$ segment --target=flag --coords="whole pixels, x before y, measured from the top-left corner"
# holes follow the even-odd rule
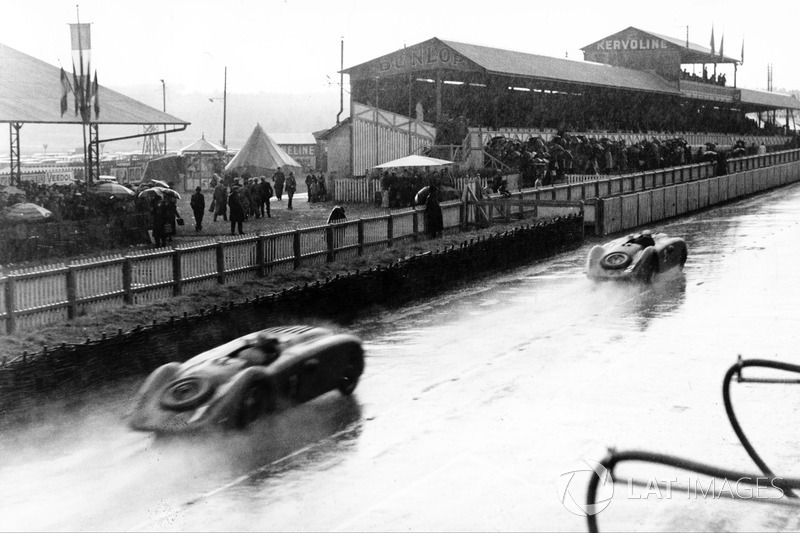
[[[67,111],[68,107],[67,95],[73,91],[72,86],[66,73],[62,67],[60,71],[60,78],[62,89],[62,93],[60,105],[61,114],[62,118],[64,114]]]
[[[98,117],[100,112],[99,95],[98,87],[97,74],[95,70],[94,79],[92,86],[92,94],[93,106],[96,118]]]
[[[75,116],[77,116],[81,108],[81,97],[82,93],[81,84],[78,76],[75,70],[75,66],[73,62],[73,89],[75,109]]]
[[[91,34],[90,30],[91,26],[89,23],[78,23],[74,24],[70,24],[71,46],[72,49],[73,63],[77,62],[80,69],[79,71],[81,75],[89,72],[88,65],[91,55]]]
[[[721,59],[722,57],[723,59],[724,40],[724,32],[721,38],[719,53]]]
[[[741,54],[741,62],[743,65],[744,55],[744,40],[742,41]]]
[[[712,25],[711,39],[710,40],[711,55],[715,55],[715,47],[714,30]]]

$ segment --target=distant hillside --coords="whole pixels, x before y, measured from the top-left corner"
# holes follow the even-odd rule
[[[230,148],[239,148],[244,144],[258,122],[267,133],[309,133],[334,126],[339,108],[339,94],[332,93],[254,94],[227,94],[226,142]],[[223,100],[211,102],[207,94],[196,93],[173,95],[167,92],[166,113],[192,123],[185,131],[168,135],[168,149],[173,150],[187,145],[204,135],[209,140],[218,144],[222,141],[223,118]],[[78,126],[50,126],[27,124],[20,131],[21,153],[25,155],[42,152],[45,143],[48,153],[72,151],[82,146],[82,132]],[[158,109],[162,109],[162,93],[151,88],[127,88],[123,89],[111,88],[117,91]],[[100,139],[141,133],[141,128],[100,126]],[[102,149],[114,151],[141,151],[142,138],[109,143]],[[3,153],[8,153],[7,129],[3,143]],[[349,116],[349,103],[345,102],[346,109],[341,118]]]

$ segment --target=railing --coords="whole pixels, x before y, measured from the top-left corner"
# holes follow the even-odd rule
[[[14,271],[0,278],[0,325],[6,333],[72,318],[84,314],[125,305],[152,302],[209,288],[217,285],[262,277],[276,271],[286,271],[360,255],[393,246],[398,241],[417,239],[424,231],[424,211],[413,208],[379,216],[264,235],[222,238],[218,241],[187,244],[169,249],[150,250],[122,255],[106,256]],[[457,229],[462,225],[460,200],[441,203],[445,229]]]

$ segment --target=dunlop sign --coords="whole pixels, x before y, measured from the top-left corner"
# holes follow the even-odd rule
[[[647,38],[645,39],[611,39],[599,41],[596,45],[596,50],[600,51],[633,50],[659,50],[668,49],[668,43],[661,39]]]
[[[396,53],[384,58],[379,59],[370,67],[375,71],[382,73],[395,73],[403,71],[421,70],[439,68],[450,68],[469,69],[470,67],[465,57],[449,47],[432,45],[416,48],[412,48],[405,51]]]

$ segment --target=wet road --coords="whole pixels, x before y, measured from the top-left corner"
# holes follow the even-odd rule
[[[723,415],[721,377],[738,355],[800,363],[797,352],[800,303],[800,187],[791,187],[658,227],[688,240],[689,257],[684,274],[660,276],[652,286],[593,284],[582,273],[590,242],[583,248],[396,311],[375,315],[352,326],[365,341],[368,357],[366,373],[353,398],[333,394],[264,420],[244,433],[204,439],[159,441],[126,430],[124,417],[137,382],[125,383],[102,391],[92,404],[47,416],[30,429],[3,436],[0,463],[0,529],[7,530],[439,530],[585,530],[585,519],[570,512],[559,503],[558,479],[584,459],[600,460],[608,447],[648,449],[756,472]],[[620,530],[796,530],[800,523],[792,508],[686,497],[636,499],[618,484],[612,504],[598,517],[601,528]],[[800,476],[797,454],[800,387],[735,385],[733,395],[743,425],[770,465],[783,476]],[[645,464],[623,470],[644,478],[653,473]],[[568,488],[575,498],[584,498],[584,483]]]

